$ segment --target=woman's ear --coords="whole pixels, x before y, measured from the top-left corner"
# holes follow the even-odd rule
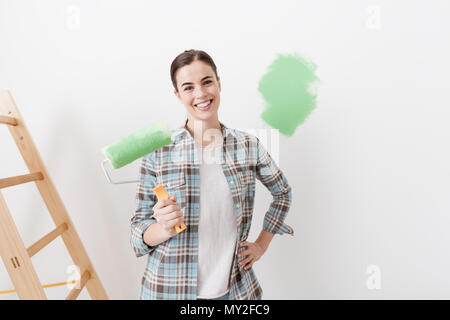
[[[221,89],[220,77],[217,77],[218,84],[219,90],[220,93]]]
[[[180,101],[181,103],[181,98],[179,92],[176,90],[174,90],[174,93],[176,96]]]

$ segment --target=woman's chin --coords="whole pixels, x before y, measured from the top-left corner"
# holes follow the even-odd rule
[[[190,113],[191,115],[194,119],[195,120],[207,121],[208,120],[215,117],[216,113],[214,112],[197,112],[193,111],[195,112]]]

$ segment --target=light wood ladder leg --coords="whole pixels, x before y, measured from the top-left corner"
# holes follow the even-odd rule
[[[32,300],[37,299],[46,299],[46,296],[31,261],[26,249],[15,224],[11,216],[8,208],[1,192],[0,193],[0,254],[13,284],[20,299]]]

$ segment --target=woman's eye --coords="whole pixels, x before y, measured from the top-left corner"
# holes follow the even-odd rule
[[[204,82],[204,84],[208,84],[213,82],[210,80],[208,80]],[[186,86],[184,90],[186,91],[187,90],[190,90],[188,89],[193,87],[191,86],[188,86],[187,88]]]

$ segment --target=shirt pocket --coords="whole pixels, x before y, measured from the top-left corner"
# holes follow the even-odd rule
[[[186,205],[186,185],[185,176],[183,172],[178,172],[174,174],[174,173],[166,175],[158,175],[157,173],[157,178],[158,184],[161,184],[169,195],[170,196],[176,196],[177,202],[183,212]]]
[[[252,171],[246,170],[248,171],[243,171],[239,173],[238,178],[239,183],[237,185],[237,190],[240,202],[243,204],[246,199],[250,196],[251,196],[252,190],[254,190],[255,182],[255,177]]]
[[[242,185],[244,188],[252,185],[255,181],[255,177],[253,173],[254,172],[247,170],[249,171],[245,171],[241,172],[240,177],[240,181]]]

